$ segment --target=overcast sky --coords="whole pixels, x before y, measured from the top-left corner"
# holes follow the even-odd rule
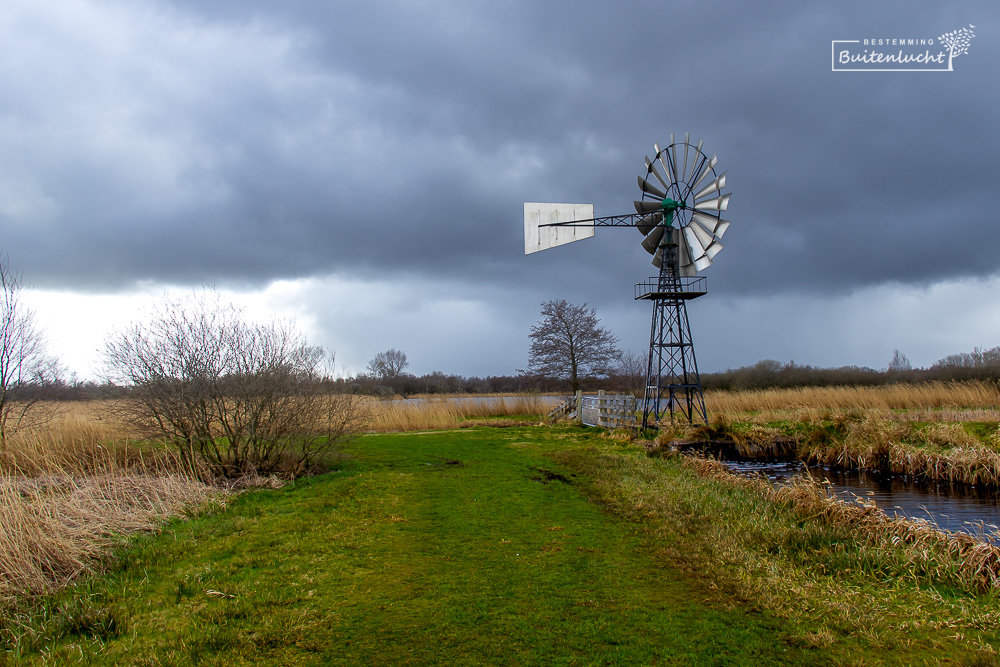
[[[127,324],[160,296],[213,285],[256,315],[292,316],[313,342],[335,351],[343,371],[359,372],[376,352],[392,347],[406,351],[414,373],[511,374],[527,365],[528,332],[543,301],[560,298],[592,305],[625,346],[644,353],[649,339],[649,303],[633,301],[633,283],[655,274],[636,232],[601,228],[593,239],[524,257],[523,201],[592,202],[599,216],[631,212],[644,157],[673,133],[691,132],[728,173],[731,228],[708,276],[709,294],[688,309],[701,370],[722,370],[770,358],[804,364],[886,366],[897,348],[919,366],[971,348],[1000,346],[1000,189],[997,184],[1000,141],[998,4],[994,1],[719,2],[478,0],[345,3],[322,0],[46,0],[4,0],[0,21],[0,248],[34,286],[31,301],[56,353],[83,378],[99,373],[99,349],[109,329]],[[975,38],[948,72],[831,72],[832,39],[931,38],[974,24]]]

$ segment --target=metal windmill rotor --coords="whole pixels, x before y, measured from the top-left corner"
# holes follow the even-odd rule
[[[682,142],[675,139],[673,133],[666,148],[654,143],[654,158],[645,157],[645,173],[637,177],[641,199],[634,201],[635,213],[594,218],[592,204],[524,203],[525,255],[593,236],[595,227],[636,227],[643,236],[642,247],[653,256],[652,264],[659,269],[659,275],[636,284],[635,298],[653,302],[650,344],[643,404],[643,427],[656,426],[669,412],[670,420],[680,411],[690,422],[696,418],[708,422],[687,315],[686,301],[706,294],[706,279],[696,275],[713,263],[713,259],[723,247],[720,239],[731,224],[720,216],[728,207],[730,195],[722,192],[727,180],[725,172],[717,173],[718,159],[703,152],[703,141],[692,144],[687,132]]]
[[[721,192],[726,185],[726,173],[717,174],[715,168],[719,160],[714,155],[710,158],[702,151],[703,143],[700,139],[696,145],[690,144],[690,135],[686,134],[683,142],[676,142],[672,133],[669,145],[661,149],[658,143],[654,144],[655,155],[653,159],[645,157],[646,175],[637,177],[642,199],[634,202],[636,211],[645,215],[636,226],[644,236],[642,247],[653,256],[653,265],[661,269],[664,233],[676,226],[680,231],[678,246],[678,260],[681,276],[692,276],[710,266],[714,257],[723,247],[720,240],[729,226],[729,222],[721,218],[721,213],[727,209],[730,195]],[[655,179],[660,187],[650,181]]]

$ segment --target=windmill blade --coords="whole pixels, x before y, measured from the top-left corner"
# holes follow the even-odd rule
[[[686,243],[682,237],[681,241],[678,245],[678,255],[679,265],[682,269],[692,265],[692,261],[689,250]]]
[[[678,252],[680,275],[683,276],[693,276],[697,274],[697,272],[691,257],[691,253],[688,247],[685,239],[682,234],[681,241],[678,245]]]
[[[705,167],[696,181],[691,186],[692,191],[695,188],[711,173],[718,162],[717,156],[713,155],[712,159],[709,159]]]
[[[659,248],[661,240],[663,236],[664,227],[662,225],[654,228],[644,239],[641,244],[644,249],[651,254],[655,254],[656,250]]]
[[[702,245],[706,247],[706,254],[710,259],[715,257],[718,252],[722,250],[724,246],[713,236],[712,232],[696,219],[692,218],[691,225],[694,229],[694,233],[699,239]]]
[[[690,225],[683,228],[683,237],[687,244],[692,260],[696,261],[704,255],[705,249],[696,235],[693,228]]]
[[[705,230],[709,235],[713,235],[715,226],[717,219],[711,216],[696,213],[692,215],[691,224],[695,224]]]
[[[658,180],[665,189],[671,188],[667,181],[661,173],[655,163],[646,156],[645,159],[645,163],[647,167],[647,174],[652,173],[654,177]]]
[[[711,232],[707,230],[699,224],[692,224],[688,227],[697,238],[701,245],[707,250],[715,241],[715,239]]]
[[[666,198],[666,194],[645,180],[641,176],[637,176],[638,183],[640,190],[644,193],[648,193],[661,199],[661,200]]]
[[[659,248],[656,252],[652,260],[652,264],[658,269],[662,267],[663,253],[663,248]]]
[[[636,227],[644,236],[649,234],[651,230],[657,226],[663,219],[663,212],[659,212],[644,217],[637,223]]]
[[[658,201],[634,201],[634,206],[637,213],[652,213],[662,211],[662,202]]]
[[[700,210],[713,210],[724,211],[727,209],[729,200],[731,196],[730,194],[725,194],[720,197],[693,204],[694,208]]]
[[[670,148],[669,146],[673,168],[673,177],[675,182],[680,182],[678,167],[676,144],[673,133],[670,136],[671,141]]]
[[[728,228],[730,223],[717,217],[704,213],[695,211],[692,215],[692,220],[696,221],[704,227],[718,238],[722,238],[723,235]]]
[[[722,189],[726,184],[726,176],[727,172],[724,172],[704,188],[694,195],[694,199],[699,199],[712,193]]]
[[[676,178],[672,169],[665,157],[667,154],[667,148],[658,152],[657,158],[661,165],[667,178],[670,182],[672,184],[676,182]]]
[[[680,180],[682,181],[686,180],[687,176],[688,155],[689,147],[690,133],[686,131],[685,135],[684,150],[684,159],[682,165],[682,174]]]
[[[693,261],[693,265],[696,271],[702,271],[707,268],[713,264],[712,260],[707,255]]]

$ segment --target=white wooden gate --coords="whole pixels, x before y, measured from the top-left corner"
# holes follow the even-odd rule
[[[598,426],[608,428],[634,428],[636,424],[637,398],[628,394],[606,394],[602,391],[596,396],[581,396],[580,414],[582,423],[593,426]]]

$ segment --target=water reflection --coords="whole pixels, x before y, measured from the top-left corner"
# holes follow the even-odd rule
[[[774,484],[788,483],[795,475],[808,474],[822,483],[828,483],[835,494],[846,500],[855,500],[859,497],[871,499],[887,514],[925,519],[945,530],[966,532],[984,538],[1000,546],[1000,535],[997,528],[1000,524],[1000,501],[996,492],[964,486],[955,486],[945,483],[917,483],[911,478],[899,475],[878,475],[862,471],[846,471],[817,466],[808,466],[798,461],[725,461],[726,465],[737,473],[764,476]]]

